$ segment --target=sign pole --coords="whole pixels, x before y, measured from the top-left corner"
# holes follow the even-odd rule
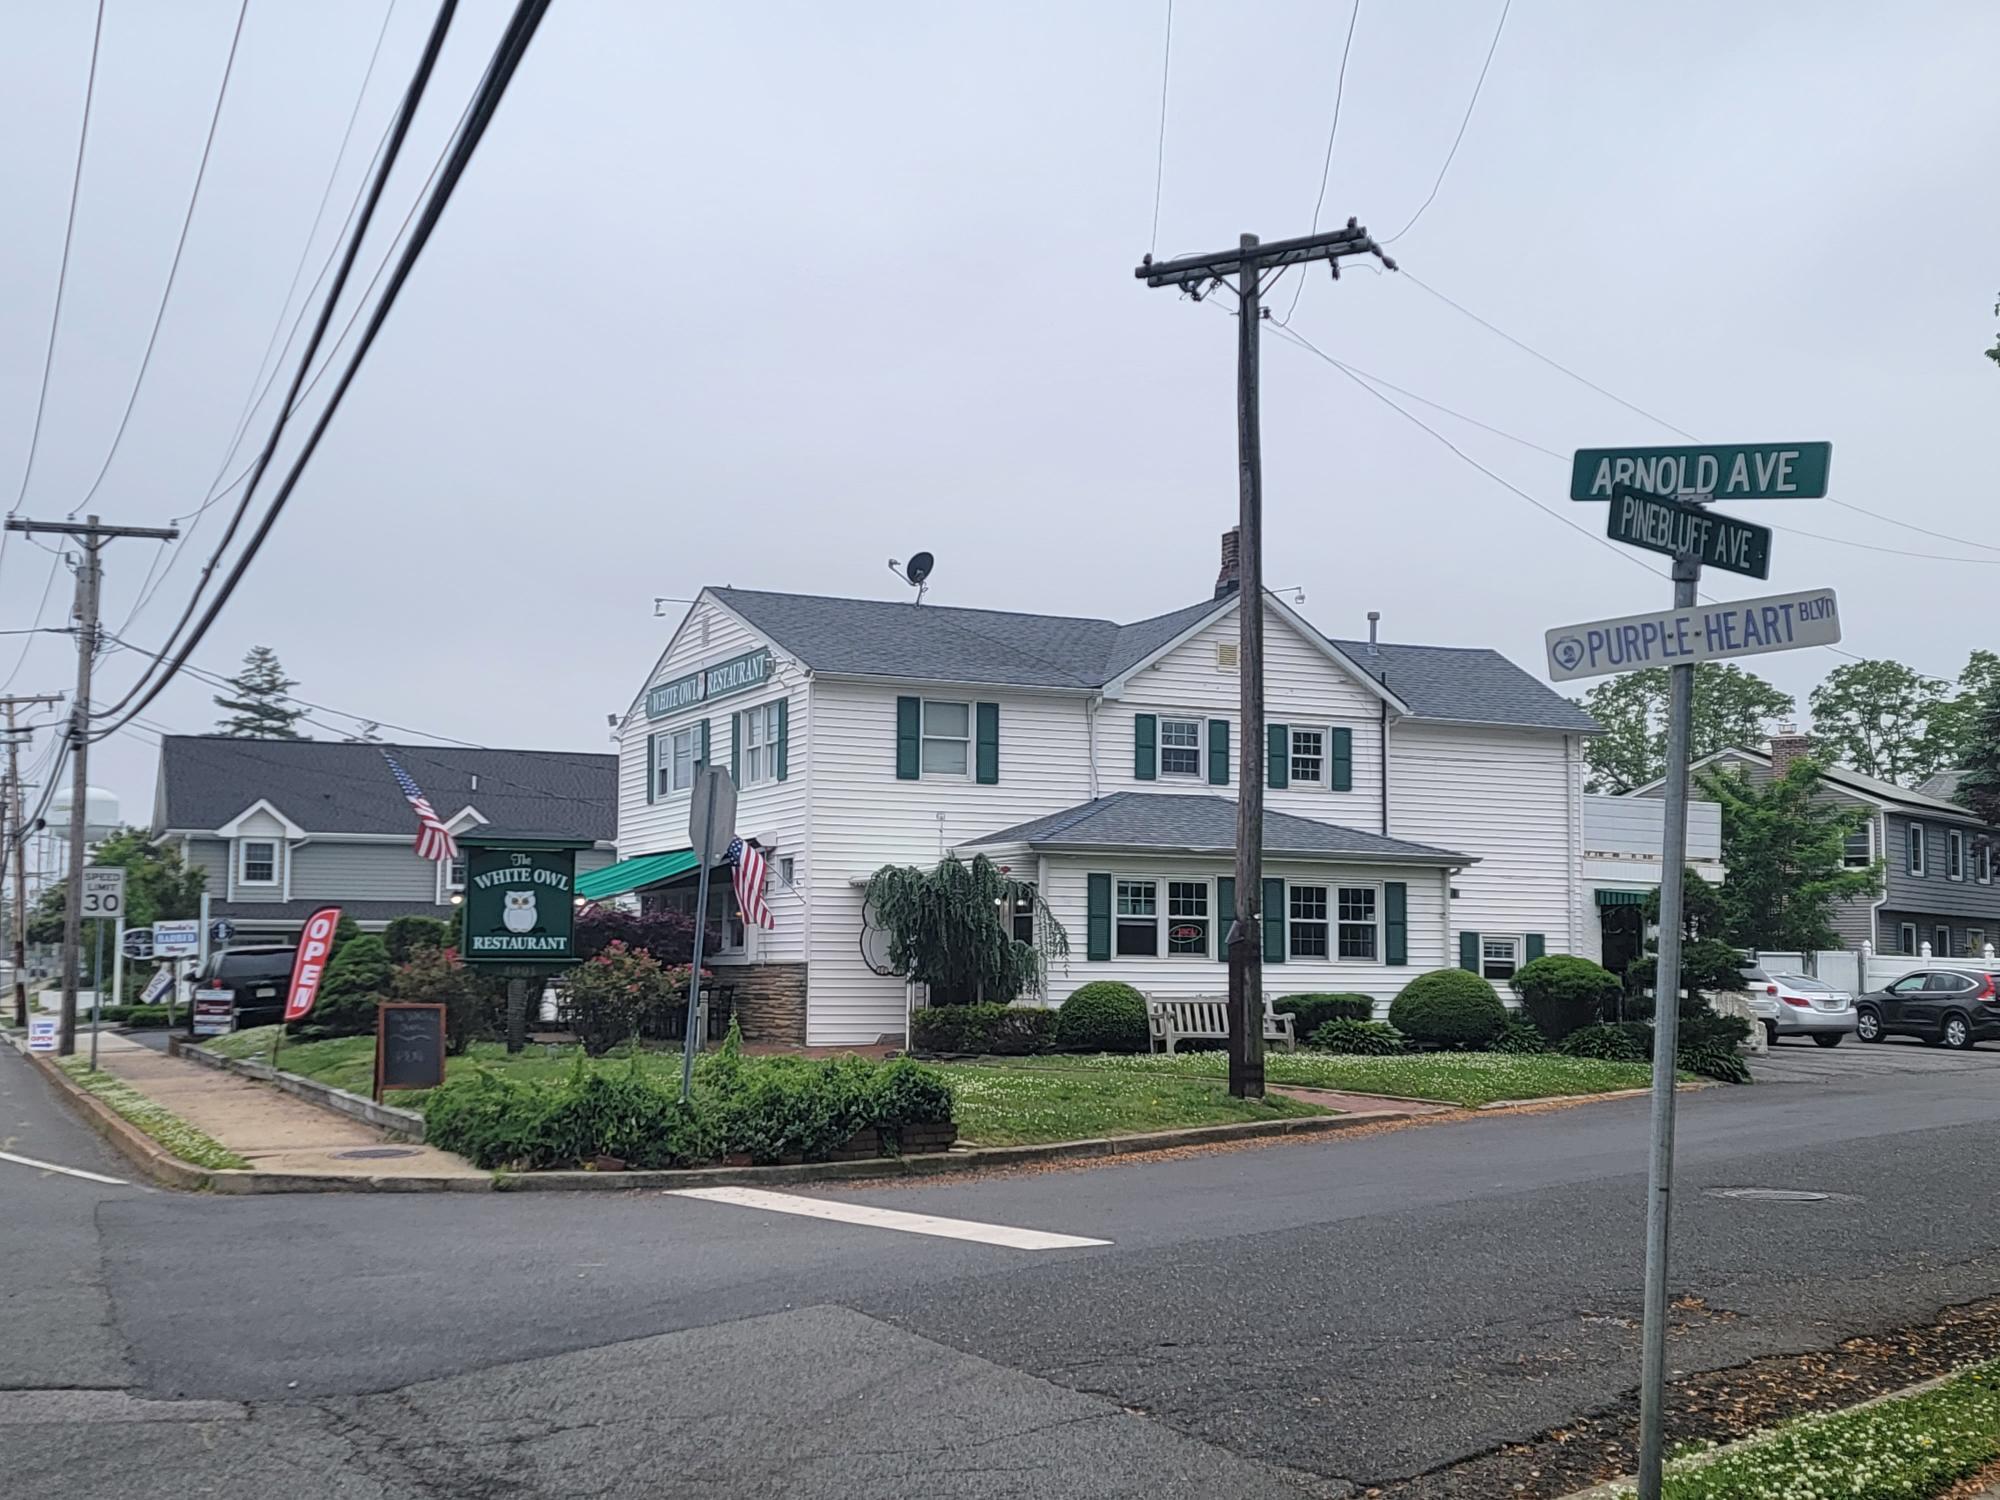
[[[95,959],[93,969],[93,995],[89,1063],[89,1071],[96,1072],[98,1064],[98,1040],[101,1023],[104,977],[104,959],[105,919],[100,917],[95,922]]]
[[[683,1063],[680,1096],[682,1102],[687,1103],[691,1096],[692,1069],[696,1045],[696,1022],[699,1006],[712,857],[711,847],[714,835],[715,799],[712,790],[706,801],[699,850],[702,860],[699,871],[690,981],[685,1027]]]
[[[124,1005],[124,977],[126,922],[121,903],[121,910],[114,925],[113,958],[113,982],[112,989],[114,1005]]]
[[[1662,865],[1661,910],[1655,982],[1653,1079],[1643,1315],[1639,1481],[1639,1500],[1661,1500],[1666,1346],[1667,1283],[1675,1125],[1678,1024],[1686,847],[1688,772],[1694,666],[1686,662],[1670,668]],[[1695,606],[1701,565],[1697,556],[1676,556],[1673,571],[1676,609]]]

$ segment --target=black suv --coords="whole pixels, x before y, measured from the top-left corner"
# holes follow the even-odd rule
[[[293,945],[241,946],[211,956],[196,982],[196,988],[227,988],[234,993],[238,1028],[274,1023],[281,1019],[296,952]],[[188,1022],[191,1029],[193,1020],[191,1009]]]
[[[1909,1035],[1953,1049],[1965,1049],[1980,1041],[2000,1038],[2000,972],[1979,968],[1934,968],[1906,974],[1879,990],[1857,998],[1857,1034],[1863,1043],[1879,1042],[1888,1035]]]

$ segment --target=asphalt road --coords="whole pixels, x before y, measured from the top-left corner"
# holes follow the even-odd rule
[[[1108,1245],[1034,1252],[660,1194],[202,1198],[67,1178],[0,1162],[0,1492],[13,1496],[702,1496],[1344,1496],[1528,1437],[1624,1393],[1636,1370],[1645,1106],[1631,1101],[1109,1166],[815,1194],[816,1199],[1109,1240]],[[1758,1065],[1762,1086],[1683,1095],[1673,1288],[1692,1298],[1671,1347],[1677,1369],[1711,1368],[1920,1320],[1951,1304],[2000,1292],[1999,1159],[2000,1049],[1953,1057],[1923,1048],[1783,1048]],[[18,1057],[0,1051],[0,1103],[11,1153],[124,1176]],[[1782,1205],[1711,1195],[1736,1186],[1811,1188],[1834,1197]]]

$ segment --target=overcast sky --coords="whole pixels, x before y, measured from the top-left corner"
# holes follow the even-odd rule
[[[229,673],[252,643],[274,646],[309,700],[480,744],[599,749],[667,637],[652,600],[711,584],[906,598],[884,560],[934,551],[933,602],[1137,618],[1205,597],[1236,501],[1232,320],[1132,279],[1135,262],[1311,228],[1349,11],[1339,0],[1178,0],[1157,245],[1151,236],[1166,3],[676,5],[557,0],[438,232],[272,537],[194,660]],[[1416,278],[1631,403],[1709,441],[1831,439],[1833,496],[1895,518],[1892,524],[1823,502],[1743,504],[1740,515],[1943,562],[1779,534],[1771,587],[1838,586],[1849,649],[1952,675],[1991,631],[1999,556],[1916,528],[1992,544],[2000,371],[1979,355],[1996,330],[2000,10],[1987,2],[1619,5],[1520,0],[1437,200],[1391,251]],[[1275,331],[1264,343],[1268,584],[1305,588],[1309,618],[1357,635],[1374,607],[1390,640],[1492,645],[1539,672],[1545,627],[1666,604],[1670,585],[1536,509]],[[216,144],[150,372],[94,510],[127,525],[188,515],[254,451],[224,461],[355,107],[385,6],[251,2]],[[157,309],[237,15],[237,0],[110,0],[42,436],[21,513],[59,517],[79,504],[106,455]],[[95,18],[89,0],[14,0],[0,7],[0,198],[0,498],[12,504],[29,454]],[[1545,449],[1676,440],[1672,432],[1542,364],[1398,275],[1310,276],[1293,324],[1326,352]],[[1362,1],[1321,221],[1394,234],[1418,211],[1452,145],[1499,13],[1499,0]],[[318,273],[420,49],[430,6],[398,0],[305,273]],[[400,224],[473,87],[505,12],[468,0],[383,211]],[[165,638],[235,499],[205,513],[149,605],[124,629],[157,547],[121,541],[107,551],[106,625],[145,646]],[[1598,537],[1604,507],[1567,502],[1565,462],[1398,397],[1468,454]],[[66,624],[70,574],[16,536],[0,558],[0,629]],[[0,636],[6,692],[69,689],[75,670],[68,636]],[[127,733],[100,747],[93,778],[150,817],[154,736]],[[175,732],[213,726],[212,687],[180,680],[145,715]],[[1839,658],[1815,649],[1759,666],[1800,697]],[[137,672],[131,652],[104,661],[99,699],[115,699]],[[1718,596],[1766,591],[1725,576]]]

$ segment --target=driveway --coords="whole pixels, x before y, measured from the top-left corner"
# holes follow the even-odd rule
[[[1914,1039],[1895,1037],[1869,1046],[1850,1035],[1837,1048],[1825,1049],[1805,1039],[1782,1039],[1765,1056],[1750,1059],[1752,1075],[1759,1083],[1854,1081],[1900,1075],[1938,1076],[1980,1072],[2000,1066],[2000,1043],[1984,1043],[1959,1053]]]

